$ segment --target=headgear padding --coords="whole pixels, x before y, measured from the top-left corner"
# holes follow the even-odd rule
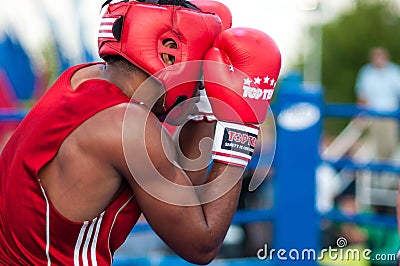
[[[222,31],[223,31],[232,27],[232,14],[229,8],[225,5],[217,1],[209,0],[191,0],[190,2],[200,9],[204,12],[208,12],[213,13],[219,16],[221,20],[222,24]]]
[[[196,87],[196,81],[200,79],[202,63],[190,64],[190,68],[186,67],[182,63],[191,61],[202,60],[216,37],[222,30],[221,19],[216,15],[179,6],[167,5],[159,5],[130,1],[110,4],[102,19],[98,38],[99,56],[120,55],[150,75],[156,74],[155,77],[166,89],[165,109],[167,110],[176,104],[179,99],[192,97]],[[165,71],[161,71],[169,66],[162,60],[162,54],[167,54],[174,57],[176,67],[169,68]],[[177,45],[176,49],[165,47],[164,43],[169,40],[173,40]],[[183,76],[189,82],[182,84],[176,84],[177,79],[182,80]]]

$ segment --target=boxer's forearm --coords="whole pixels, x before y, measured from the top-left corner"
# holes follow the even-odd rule
[[[193,247],[192,252],[189,256],[203,253],[207,256],[214,253],[211,257],[216,255],[222,244],[231,223],[234,214],[237,208],[239,198],[242,184],[242,175],[243,169],[236,167],[214,162],[212,167],[207,177],[206,186],[198,192],[199,199],[202,204],[201,206],[203,217],[192,223],[193,235]]]
[[[194,185],[199,185],[205,183],[208,166],[210,161],[212,141],[214,135],[215,123],[201,122],[196,122],[188,121],[178,134],[175,135],[174,140],[176,144],[178,153],[177,157],[179,163],[191,180]]]

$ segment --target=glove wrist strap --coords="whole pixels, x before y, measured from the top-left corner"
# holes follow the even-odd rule
[[[252,157],[256,143],[259,129],[259,125],[243,125],[229,122],[217,121],[212,152],[212,159],[215,161],[226,164],[245,168]]]
[[[216,117],[213,115],[212,108],[211,106],[208,98],[205,89],[201,89],[200,91],[199,89],[199,101],[195,103],[196,106],[198,110],[198,114],[189,115],[189,120],[196,122],[213,122],[217,121]]]
[[[217,121],[216,117],[213,115],[201,114],[197,114],[199,115],[191,115],[187,118],[189,118],[189,120],[196,122],[206,122],[211,123]]]

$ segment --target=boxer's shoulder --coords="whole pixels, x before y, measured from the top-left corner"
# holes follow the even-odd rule
[[[102,63],[95,63],[91,64],[88,64],[81,67],[76,70],[72,75],[70,79],[71,88],[74,90],[74,89],[78,88],[80,84],[81,84],[85,81],[91,79],[101,79],[104,66],[104,64]]]
[[[115,165],[125,161],[123,157],[123,145],[127,143],[131,147],[136,147],[135,143],[142,141],[146,138],[156,138],[160,136],[161,126],[154,114],[145,106],[138,102],[130,102],[128,103],[121,103],[105,109],[96,114],[88,119],[71,134],[63,143],[60,152],[65,147],[79,147],[87,156],[91,156],[104,165]]]

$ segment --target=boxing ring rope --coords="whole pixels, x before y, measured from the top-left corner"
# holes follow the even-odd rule
[[[28,112],[30,110],[26,109],[7,108],[0,108],[0,122],[19,121],[23,119]]]
[[[237,210],[233,220],[233,224],[247,224],[257,222],[273,222],[273,246],[277,248],[289,249],[310,249],[321,250],[321,221],[325,219],[338,222],[354,222],[361,225],[373,225],[392,228],[397,226],[396,217],[391,215],[361,214],[350,216],[335,210],[324,213],[320,213],[316,208],[316,169],[322,163],[326,163],[337,169],[365,170],[400,174],[400,166],[388,161],[361,162],[347,157],[336,158],[323,155],[320,149],[323,124],[323,117],[351,118],[360,117],[400,118],[400,112],[383,114],[361,109],[353,104],[325,104],[321,87],[306,84],[296,79],[287,78],[282,81],[274,104],[272,109],[276,118],[277,136],[277,147],[273,166],[274,170],[273,183],[274,205],[271,209]],[[121,266],[130,265],[192,265],[177,257],[153,258],[117,258],[113,265]],[[238,266],[263,265],[279,265],[288,264],[288,261],[275,260],[271,261],[264,261],[255,258],[225,259],[218,259],[210,265]],[[4,123],[11,121],[19,121],[25,116],[28,110],[24,109],[0,109],[0,121]],[[147,223],[139,223],[133,229],[132,234],[138,234],[152,230]],[[305,260],[293,262],[297,265],[318,265],[316,261]]]

